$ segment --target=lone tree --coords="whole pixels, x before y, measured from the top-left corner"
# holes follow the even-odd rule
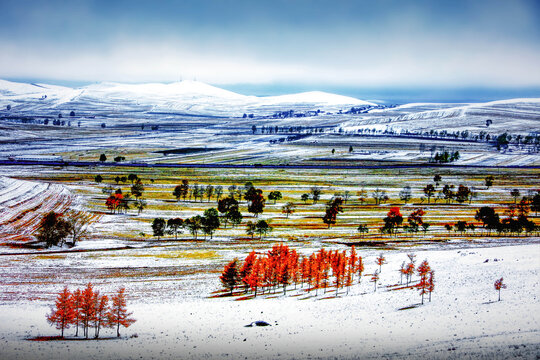
[[[72,211],[67,214],[66,221],[68,224],[69,235],[71,239],[71,245],[75,246],[77,242],[81,241],[87,237],[89,232],[88,228],[91,222],[90,216],[84,212]]]
[[[455,196],[456,202],[457,200],[460,204],[470,199],[472,192],[469,187],[468,187],[464,185],[460,184],[456,193]]]
[[[372,276],[370,281],[373,282],[374,282],[374,292],[376,292],[377,287],[377,283],[379,279],[379,273],[376,269]]]
[[[239,282],[239,276],[237,266],[238,259],[235,259],[228,263],[225,267],[220,279],[225,288],[229,290],[232,297],[233,291],[236,286]]]
[[[414,286],[420,291],[422,298],[422,304],[424,304],[424,296],[429,290],[429,285],[428,274],[431,270],[431,269],[426,259],[418,266],[417,270],[418,274],[420,277],[420,282]]]
[[[493,187],[494,177],[491,175],[490,175],[485,178],[485,186],[489,189],[492,185]]]
[[[337,197],[330,202],[329,203],[326,208],[326,212],[324,216],[323,217],[323,222],[328,225],[328,229],[332,225],[336,223],[337,219],[337,214],[341,212],[343,212],[342,203],[343,205],[343,200],[341,197]]]
[[[381,229],[383,233],[387,233],[391,235],[396,234],[399,227],[403,223],[403,218],[399,207],[391,207],[387,215],[383,220],[385,225]]]
[[[101,154],[99,160],[99,161],[103,163],[104,162],[108,159],[107,158],[105,154]]]
[[[209,233],[211,240],[213,236],[213,234],[217,228],[219,228],[220,224],[218,211],[214,208],[210,208],[210,209],[205,210],[202,219],[202,229],[205,235]]]
[[[257,229],[256,227],[256,223],[252,222],[253,221],[248,221],[246,224],[246,233],[251,236],[252,240],[254,235],[255,234]]]
[[[291,213],[292,214],[293,214],[295,210],[295,205],[291,202],[289,202],[282,206],[282,213],[286,214],[287,219]]]
[[[175,236],[175,240],[177,239],[177,235],[179,231],[183,226],[184,221],[180,218],[172,218],[167,221],[167,226],[169,229],[170,233],[174,235]]]
[[[145,199],[139,199],[135,201],[135,207],[136,207],[138,211],[138,215],[139,213],[140,215],[147,206],[147,203]]]
[[[187,219],[184,221],[184,225],[190,232],[194,237],[195,240],[197,240],[198,231],[202,229],[203,225],[203,217],[199,215],[197,215]]]
[[[431,302],[431,295],[434,290],[435,286],[435,277],[434,272],[432,269],[429,273],[428,283],[428,287],[427,289],[429,293],[429,302]]]
[[[433,181],[435,182],[436,186],[437,187],[438,187],[442,180],[442,178],[440,174],[435,174],[437,175],[434,175]]]
[[[322,192],[320,188],[315,186],[311,188],[311,195],[314,204],[318,202],[322,193]]]
[[[276,201],[282,199],[282,193],[279,191],[273,191],[269,193],[268,198],[269,200],[273,200],[275,205]]]
[[[537,192],[533,197],[531,202],[530,209],[535,212],[535,216],[537,216],[540,209],[540,192]]]
[[[55,303],[55,307],[53,308],[51,313],[47,316],[47,320],[51,325],[55,325],[58,330],[61,330],[61,336],[64,337],[64,329],[68,329],[75,318],[75,310],[73,306],[72,295],[66,286],[58,295]]]
[[[500,301],[501,300],[500,295],[501,289],[505,289],[507,288],[506,284],[503,283],[503,279],[501,276],[501,278],[495,281],[494,286],[495,290],[499,291],[498,292],[498,301]]]
[[[403,203],[407,203],[410,200],[412,196],[411,187],[407,185],[401,190],[399,195],[401,200],[405,202]]]
[[[96,183],[101,183],[103,181],[103,177],[99,174],[97,175],[96,175],[94,179]]]
[[[514,204],[516,204],[517,200],[517,199],[520,195],[520,193],[519,189],[513,189],[510,191],[510,195],[514,198]]]
[[[162,218],[155,218],[153,221],[152,225],[153,235],[158,237],[158,242],[160,238],[160,237],[164,235],[165,234],[166,224],[165,220]]]
[[[265,203],[265,199],[263,195],[262,190],[256,188],[255,192],[251,198],[250,198],[248,206],[248,212],[253,213],[255,217],[259,217],[257,216],[264,211]]]
[[[432,184],[428,184],[423,190],[424,193],[428,199],[428,205],[430,202],[430,200],[432,196],[433,196],[435,192],[435,188]]]
[[[223,219],[224,217],[225,226],[230,217],[230,214],[236,210],[237,211],[238,211],[238,207],[239,205],[237,200],[232,197],[228,197],[218,200],[218,210],[222,215]]]
[[[66,238],[70,232],[70,224],[66,221],[62,219],[61,215],[51,211],[45,215],[41,222],[40,226],[38,230],[37,239],[40,241],[45,243],[47,248],[51,247],[51,246],[60,244],[62,246]]]
[[[257,232],[260,236],[260,239],[262,239],[263,235],[265,235],[272,230],[272,227],[264,220],[259,220],[256,225],[256,234]]]
[[[383,272],[382,271],[382,265],[386,263],[386,260],[383,254],[382,253],[376,258],[376,262],[378,266],[379,264],[379,273]]]
[[[116,294],[111,296],[112,303],[109,311],[107,315],[110,326],[116,326],[117,332],[117,337],[120,337],[120,325],[126,328],[133,324],[136,320],[130,317],[132,313],[127,311],[125,295],[125,288],[121,286],[118,290]]]

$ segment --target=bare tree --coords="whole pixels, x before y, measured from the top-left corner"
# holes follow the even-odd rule
[[[88,228],[91,222],[91,218],[89,214],[84,212],[78,211],[71,211],[67,213],[66,220],[69,225],[69,234],[73,246],[79,241],[85,239],[89,234]]]

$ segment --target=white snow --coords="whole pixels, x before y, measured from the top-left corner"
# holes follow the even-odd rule
[[[294,105],[300,105],[336,109],[336,106],[350,107],[352,105],[376,105],[371,103],[354,98],[317,91],[278,96],[260,97],[242,95],[197,81],[186,80],[168,84],[159,83],[137,84],[105,83],[94,84],[77,89],[46,85],[31,85],[0,80],[0,104],[4,106],[15,100],[38,100],[49,108],[72,102],[75,109],[79,103],[101,103],[116,108],[121,105],[128,106],[146,106],[155,111],[168,112],[179,111],[194,114],[200,114],[230,116],[241,116],[243,112],[258,112],[263,108],[271,107],[276,108]],[[47,95],[47,99],[40,99],[42,95]],[[280,110],[289,110],[288,107]]]
[[[262,105],[294,103],[310,103],[317,104],[340,105],[350,104],[359,105],[371,105],[376,106],[376,104],[350,97],[344,96],[318,91],[312,91],[310,92],[306,92],[287,95],[263,97],[258,99],[261,104]]]
[[[0,356],[11,359],[69,359],[76,353],[78,359],[92,359],[98,352],[101,358],[133,359],[137,358],[186,359],[248,358],[252,359],[355,358],[395,358],[464,359],[481,358],[500,359],[518,357],[534,359],[540,351],[539,244],[513,246],[417,251],[417,263],[427,258],[436,275],[436,288],[431,301],[419,306],[420,296],[416,290],[389,290],[387,286],[399,283],[398,269],[402,261],[407,260],[406,251],[386,251],[387,264],[383,265],[380,282],[376,293],[368,275],[346,295],[344,289],[336,299],[333,292],[316,297],[306,295],[285,297],[279,293],[268,298],[260,297],[254,300],[236,301],[231,298],[209,298],[210,293],[220,287],[218,274],[183,278],[177,290],[130,300],[128,304],[138,322],[121,332],[125,337],[137,333],[137,338],[101,341],[81,341],[29,342],[26,337],[54,335],[59,333],[44,321],[53,298],[51,293],[46,301],[7,303],[0,304]],[[367,275],[377,268],[374,261],[378,252],[365,250],[358,253],[363,256]],[[502,301],[498,302],[493,282],[502,276],[509,289],[502,290]],[[243,327],[258,319],[272,324],[268,327]],[[130,290],[145,284],[128,279],[123,284]],[[112,330],[103,330],[104,336],[113,336]],[[110,290],[104,285],[97,285],[98,289]],[[57,284],[59,291],[64,284]],[[0,261],[8,261],[4,256]]]

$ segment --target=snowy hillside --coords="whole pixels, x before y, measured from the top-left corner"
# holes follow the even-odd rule
[[[11,104],[14,109],[25,111],[31,110],[74,109],[100,109],[113,107],[117,110],[124,108],[128,110],[163,112],[177,112],[201,115],[240,116],[244,113],[251,113],[268,115],[269,112],[287,110],[298,107],[305,108],[320,108],[330,110],[336,110],[354,105],[376,105],[355,98],[326,93],[317,91],[278,96],[260,97],[242,95],[200,82],[187,80],[180,82],[165,84],[158,83],[138,84],[103,83],[91,85],[77,89],[39,84],[24,84],[0,80],[0,107],[4,107]]]
[[[540,128],[540,98],[525,98],[494,101],[483,103],[458,104],[418,103],[407,104],[390,109],[374,110],[362,117],[343,122],[343,128],[349,131],[368,128],[382,131],[386,130],[398,133],[405,131],[422,132],[433,130],[461,131],[466,130],[476,133],[482,131],[500,133],[506,132],[527,134]]]

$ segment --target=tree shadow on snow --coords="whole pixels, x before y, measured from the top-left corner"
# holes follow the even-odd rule
[[[404,310],[412,309],[422,306],[422,304],[420,303],[416,303],[418,304],[415,304],[404,307],[398,309],[399,311]]]

